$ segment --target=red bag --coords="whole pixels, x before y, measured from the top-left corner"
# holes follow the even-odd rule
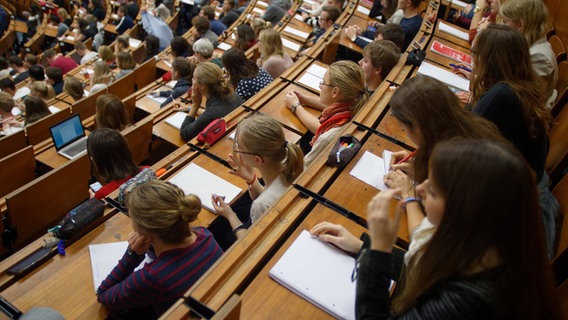
[[[211,145],[217,141],[225,134],[226,130],[226,123],[223,118],[219,118],[214,120],[205,128],[198,134],[197,139],[199,143]]]

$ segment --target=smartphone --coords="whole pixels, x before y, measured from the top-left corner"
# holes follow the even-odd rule
[[[102,188],[102,185],[98,182],[94,182],[96,183],[90,184],[90,188],[93,192],[97,192],[98,190]]]

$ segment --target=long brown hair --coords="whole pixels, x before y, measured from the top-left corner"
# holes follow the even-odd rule
[[[237,48],[231,48],[223,53],[221,58],[222,62],[228,73],[230,78],[231,83],[235,89],[239,82],[243,79],[249,78],[253,78],[257,76],[259,68],[254,62],[250,60],[245,56],[244,52]]]
[[[558,305],[553,296],[553,281],[546,254],[543,225],[541,220],[535,179],[529,166],[517,150],[510,144],[486,140],[464,139],[454,139],[439,144],[435,147],[430,160],[430,179],[445,202],[443,216],[433,236],[409,261],[403,291],[392,302],[393,313],[399,315],[411,309],[423,295],[441,283],[456,277],[473,276],[478,272],[493,270],[498,281],[490,284],[496,289],[494,307],[497,314],[512,319],[559,319]],[[488,253],[494,255],[493,263],[487,263]],[[482,271],[475,271],[475,266],[481,267]]]
[[[108,183],[112,181],[125,179],[131,176],[135,176],[138,172],[138,168],[133,161],[130,150],[124,137],[118,131],[108,128],[95,129],[88,137],[87,142],[87,151],[94,165],[95,170],[99,180],[104,183]]]
[[[110,94],[103,94],[96,98],[96,109],[95,120],[97,128],[108,128],[120,131],[127,127],[128,123],[128,115],[125,107],[122,101],[117,96]]]
[[[421,182],[426,179],[428,172],[428,160],[435,145],[440,142],[457,136],[461,137],[476,138],[503,139],[495,126],[490,122],[463,109],[456,95],[448,89],[448,87],[438,80],[422,75],[418,75],[405,81],[401,87],[395,91],[389,103],[391,114],[400,122],[411,130],[419,133],[418,149],[414,158],[414,181]]]
[[[514,92],[516,96],[522,104],[524,118],[531,135],[535,136],[542,131],[548,132],[551,116],[545,106],[547,98],[544,93],[546,91],[533,69],[527,41],[521,33],[505,25],[492,24],[487,29],[482,31],[477,35],[475,44],[472,50],[475,67],[472,74],[472,105],[476,104],[485,93],[494,85],[500,82],[507,84]]]

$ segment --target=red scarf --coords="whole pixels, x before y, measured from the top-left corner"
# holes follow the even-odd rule
[[[331,105],[324,109],[321,116],[319,120],[320,125],[316,131],[314,136],[310,144],[312,145],[316,142],[320,135],[335,127],[339,127],[345,124],[351,120],[352,116],[350,109],[353,103],[354,102],[338,102]]]

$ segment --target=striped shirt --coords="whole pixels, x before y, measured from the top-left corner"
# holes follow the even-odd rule
[[[199,227],[192,230],[197,235],[196,242],[185,248],[174,249],[164,252],[152,262],[147,264],[141,269],[134,272],[135,268],[144,260],[144,256],[131,255],[126,252],[118,264],[101,284],[97,291],[99,302],[112,310],[126,310],[150,306],[152,307],[157,316],[163,313],[195,283],[223,253],[213,236],[206,228]]]

